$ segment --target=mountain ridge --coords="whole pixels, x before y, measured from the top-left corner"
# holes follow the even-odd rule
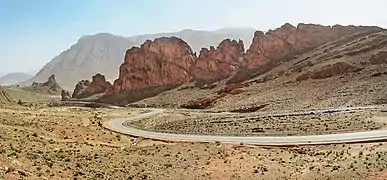
[[[176,32],[166,33],[148,34],[129,37],[118,36],[108,33],[99,33],[92,35],[83,36],[74,44],[68,49],[62,52],[45,65],[34,77],[22,83],[22,85],[30,85],[34,82],[44,82],[49,76],[53,75],[57,76],[57,80],[62,87],[69,90],[73,88],[81,79],[88,79],[98,73],[104,74],[108,80],[112,80],[118,78],[118,69],[127,50],[134,46],[138,46],[145,41],[149,39],[153,39],[166,36],[175,36],[184,39],[197,53],[203,47],[207,47],[215,45],[227,38],[234,37],[240,39],[248,39],[247,42],[250,42],[253,36],[254,28],[241,28],[239,33],[239,28],[234,28],[227,32],[224,29],[218,30],[223,33],[217,34],[217,30],[213,31],[192,30],[190,31],[184,30]]]
[[[120,104],[128,104],[136,101],[140,98],[133,98],[133,96],[140,97],[139,92],[143,93],[140,99],[155,96],[166,91],[174,89],[178,86],[201,79],[204,76],[203,82],[187,88],[189,90],[196,87],[202,89],[212,89],[217,86],[222,82],[227,82],[225,84],[242,83],[250,79],[266,73],[280,65],[330,42],[336,42],[338,47],[341,41],[345,42],[346,37],[354,38],[363,37],[361,40],[377,36],[377,32],[385,32],[386,30],[378,27],[364,26],[343,26],[339,25],[331,26],[324,26],[316,24],[305,24],[301,23],[296,26],[287,23],[277,29],[271,30],[265,33],[261,31],[255,31],[253,42],[249,49],[245,52],[241,49],[239,44],[244,44],[234,41],[225,41],[226,43],[217,47],[211,46],[209,50],[205,48],[201,51],[199,56],[197,56],[187,49],[186,44],[182,39],[177,38],[161,38],[154,41],[147,41],[139,47],[127,51],[124,62],[120,67],[120,75],[106,95],[99,100],[102,102]],[[345,62],[343,63],[333,63],[333,65],[324,66],[309,74],[304,75],[306,78],[311,77],[328,77],[340,75],[348,73],[361,71],[362,67],[353,65],[350,63]],[[380,39],[371,38],[375,40],[375,45],[368,47],[362,50],[355,51],[351,53],[359,53],[368,51],[383,45],[384,41],[379,43]],[[264,82],[276,77],[265,77],[258,82]],[[200,62],[200,66],[194,66],[195,62]],[[325,70],[330,72],[326,74],[322,74]],[[219,68],[222,63],[223,68]],[[306,67],[311,66],[306,63]],[[282,76],[284,72],[277,76]],[[157,89],[157,87],[166,87],[162,88]],[[240,92],[239,90],[232,93]],[[219,96],[223,96],[222,92]]]
[[[13,73],[9,73],[4,75],[0,77],[0,85],[14,85],[25,81],[33,77],[33,76],[26,73],[19,72],[15,72]]]

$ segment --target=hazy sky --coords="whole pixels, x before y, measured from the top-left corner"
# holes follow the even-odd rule
[[[277,27],[287,22],[294,24],[300,22],[315,23],[327,25],[341,24],[372,25],[387,27],[387,17],[385,11],[387,0],[262,0],[136,0],[7,0],[0,0],[0,73],[10,72],[38,70],[55,56],[67,49],[76,42],[78,38],[84,35],[105,32],[126,36],[148,33],[175,31],[188,28],[213,30],[228,27],[252,27],[264,30]]]

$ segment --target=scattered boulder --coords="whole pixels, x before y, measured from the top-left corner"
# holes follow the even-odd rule
[[[244,87],[245,86],[239,83],[234,83],[232,84],[227,84],[224,88],[217,92],[218,95],[227,94],[235,95],[240,93],[244,92],[244,90],[240,89]]]
[[[364,68],[359,67],[343,62],[338,62],[336,63],[327,65],[320,68],[318,70],[312,71],[307,72],[299,76],[296,80],[298,81],[302,81],[310,78],[315,79],[322,79],[331,77],[347,73],[358,72],[362,70]]]
[[[216,99],[214,98],[204,97],[206,98],[200,98],[196,100],[190,101],[185,104],[181,105],[181,108],[192,109],[205,109],[211,106]]]

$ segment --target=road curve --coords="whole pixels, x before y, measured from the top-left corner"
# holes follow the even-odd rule
[[[387,141],[387,130],[377,130],[361,132],[355,132],[339,134],[318,135],[302,136],[251,136],[247,137],[235,136],[224,136],[204,135],[176,134],[156,132],[146,131],[127,125],[124,126],[123,123],[141,119],[153,116],[164,111],[161,109],[145,109],[148,110],[144,113],[139,114],[126,118],[114,119],[103,123],[103,126],[108,129],[116,132],[128,135],[156,140],[178,142],[211,142],[234,143],[239,143],[269,146],[281,146],[304,145],[332,144],[343,143],[357,143],[362,142]]]

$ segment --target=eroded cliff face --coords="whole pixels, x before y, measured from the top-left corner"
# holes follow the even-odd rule
[[[215,48],[211,46],[210,49],[204,48],[200,51],[200,54],[195,64],[192,68],[191,75],[194,80],[205,83],[210,82],[216,81],[229,76],[234,72],[237,66],[240,62],[241,58],[244,54],[244,46],[242,40],[236,41],[237,40],[224,39],[215,50]]]
[[[342,26],[338,25],[332,26],[333,27],[311,24],[299,24],[296,28],[290,24],[285,24],[279,28],[271,30],[266,33],[256,31],[254,35],[253,41],[243,58],[240,68],[229,82],[236,82],[245,80],[250,77],[266,72],[276,66],[279,62],[288,60],[298,55],[302,54],[319,46],[334,40],[337,40],[345,36],[365,31],[374,31],[376,32],[381,30],[381,28],[375,27]]]
[[[196,57],[187,43],[180,39],[175,37],[168,38],[164,37],[162,38],[158,38],[153,41],[149,40],[142,44],[141,47],[133,47],[126,52],[124,62],[120,67],[119,78],[114,83],[112,87],[108,92],[108,94],[112,94],[130,90],[136,90],[150,86],[171,85],[181,84],[189,80],[190,77],[189,72],[191,67],[195,62]]]
[[[85,92],[93,94],[101,93],[106,91],[111,87],[111,83],[106,80],[105,76],[98,73],[94,76],[92,78],[92,82],[91,82],[89,87],[85,90]]]
[[[339,40],[343,37],[349,35],[354,35],[361,32],[368,31],[378,32],[383,29],[376,27],[348,26],[335,25],[331,27],[312,24],[300,24],[296,27],[289,24],[285,24],[279,28],[264,33],[259,31],[255,32],[251,46],[245,53],[242,41],[226,39],[221,42],[217,47],[203,48],[198,57],[192,51],[188,44],[184,41],[176,37],[168,37],[158,38],[153,41],[148,40],[139,47],[134,47],[126,51],[124,62],[120,67],[119,77],[107,92],[107,96],[104,96],[105,102],[113,102],[120,101],[122,98],[133,99],[128,102],[145,98],[150,96],[154,96],[188,81],[196,81],[199,86],[206,84],[215,82],[228,77],[228,84],[238,83],[268,71],[279,65],[279,64],[318,47],[329,42]],[[127,91],[126,96],[117,96],[113,98],[109,98],[108,96],[119,94]],[[140,97],[127,97],[132,91]],[[146,88],[146,93],[138,94]]]
[[[112,87],[111,83],[107,81],[106,80],[105,76],[98,73],[92,77],[92,81],[90,82],[87,80],[83,80],[77,83],[72,96],[74,98],[79,98],[105,92]]]

